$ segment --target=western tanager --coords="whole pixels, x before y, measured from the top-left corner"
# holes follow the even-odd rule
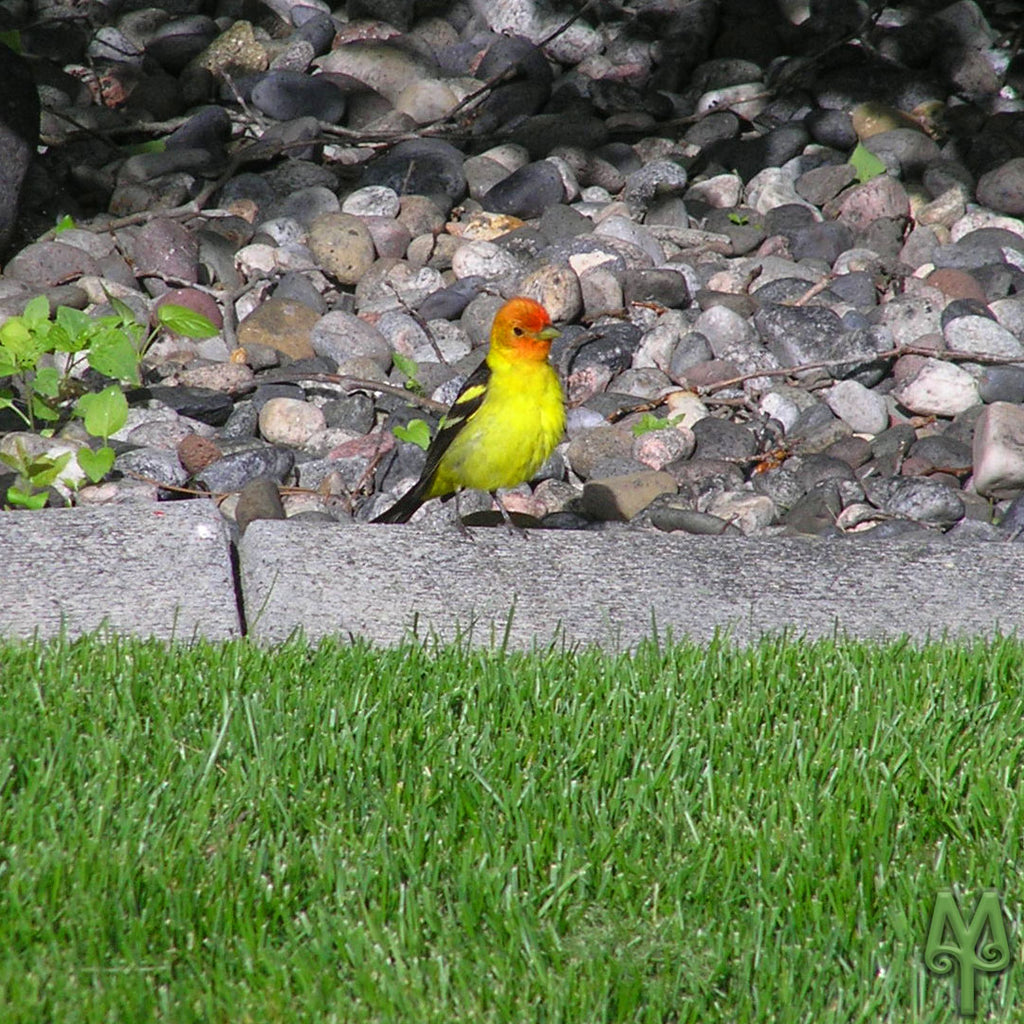
[[[548,359],[551,342],[558,334],[543,306],[531,299],[517,296],[503,305],[494,318],[487,357],[466,381],[447,413],[443,417],[427,452],[426,462],[418,482],[389,509],[372,521],[378,523],[406,522],[426,500],[437,497],[444,499],[466,488],[491,492],[509,526],[512,521],[496,489],[514,486],[533,477],[558,442],[565,427],[564,401],[560,382]]]

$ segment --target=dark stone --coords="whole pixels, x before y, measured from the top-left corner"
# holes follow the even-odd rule
[[[157,400],[179,414],[213,426],[220,426],[226,423],[234,408],[234,404],[230,396],[223,392],[199,387],[174,387],[157,385],[148,387],[133,389],[125,394],[130,405],[136,405],[149,400]]]
[[[728,536],[742,536],[742,532],[734,525],[716,516],[693,509],[670,504],[664,504],[646,509],[646,516],[652,525],[664,532],[684,532],[695,535]]]
[[[455,320],[460,316],[467,306],[481,291],[486,283],[485,279],[477,275],[471,275],[458,280],[448,287],[440,289],[426,296],[417,308],[417,314],[425,320],[440,319]]]
[[[988,403],[1003,401],[1019,405],[1024,404],[1024,367],[1007,365],[1005,366],[988,366],[983,369],[978,379],[978,389],[983,402]]]
[[[642,340],[642,332],[636,326],[626,323],[610,323],[592,327],[574,343],[577,347],[569,368],[572,373],[594,366],[604,367],[616,374],[632,367],[632,359]],[[557,363],[557,351],[552,357],[552,361]]]
[[[269,445],[259,445],[228,454],[210,465],[196,477],[196,484],[204,489],[217,493],[228,493],[240,491],[251,481],[262,476],[281,482],[292,471],[295,461],[294,454],[290,451]]]
[[[556,166],[548,161],[541,160],[524,166],[493,186],[481,199],[481,204],[485,210],[529,219],[539,217],[548,206],[564,201],[565,193],[562,178]]]
[[[874,276],[866,271],[854,271],[834,278],[830,283],[828,290],[840,300],[863,309],[869,308],[878,304],[879,295]]]
[[[841,151],[848,151],[853,149],[858,140],[851,116],[847,111],[839,109],[819,109],[812,110],[805,118],[804,123],[814,140],[819,143]]]
[[[866,477],[863,481],[865,491],[870,502],[887,514],[937,526],[950,526],[964,517],[965,507],[960,495],[952,488],[933,480],[914,477],[891,477]]]
[[[747,426],[711,416],[707,416],[694,424],[692,430],[697,443],[692,457],[698,459],[725,460],[743,460],[751,457],[757,452],[757,441],[753,433]]]
[[[847,225],[839,221],[827,221],[814,223],[795,230],[790,236],[790,250],[793,257],[798,260],[811,259],[818,259],[832,265],[841,253],[853,246],[853,234]]]
[[[652,302],[670,308],[682,307],[689,304],[689,292],[685,277],[677,271],[661,268],[656,269],[628,270],[621,275],[621,282],[624,300],[627,306],[633,302]]]
[[[940,319],[940,323],[943,331],[952,320],[967,316],[980,316],[995,321],[996,318],[987,305],[974,298],[961,298],[952,300],[943,308]]]
[[[399,195],[443,195],[457,202],[466,196],[467,188],[463,167],[463,154],[451,144],[438,139],[416,139],[401,142],[385,154],[371,161],[366,167],[362,176],[361,185],[382,185],[393,188]]]
[[[284,121],[302,117],[312,117],[328,123],[337,123],[342,119],[345,109],[345,96],[335,83],[323,75],[312,76],[296,71],[279,70],[268,72],[252,88],[251,101],[254,106],[268,116]]]
[[[235,519],[242,535],[251,522],[259,519],[270,520],[282,520],[286,518],[277,482],[271,478],[261,476],[251,480],[242,488],[235,510]]]
[[[172,74],[178,74],[215,39],[219,32],[216,22],[206,15],[196,14],[170,21],[156,29],[146,46],[146,53]]]
[[[355,392],[349,395],[327,401],[322,407],[327,427],[346,429],[366,434],[373,428],[375,421],[375,413],[374,402],[369,396],[359,392]]]

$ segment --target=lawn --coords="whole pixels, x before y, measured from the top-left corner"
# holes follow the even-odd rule
[[[924,1022],[958,1020],[954,981],[927,974],[922,957],[936,892],[953,885],[966,918],[987,886],[1001,893],[1014,954],[1008,971],[978,977],[978,1019],[1024,1020],[1020,947],[1024,873],[1024,644],[1009,640],[925,647],[773,639],[753,648],[649,644],[630,657],[561,649],[519,653],[409,644],[393,651],[331,643],[263,649],[242,642],[191,647],[90,639],[0,647],[0,1022],[432,1022]]]

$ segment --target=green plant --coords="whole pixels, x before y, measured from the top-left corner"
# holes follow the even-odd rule
[[[71,460],[71,452],[65,452],[58,455],[49,455],[45,453],[31,454],[23,443],[17,442],[14,453],[0,453],[0,460],[17,473],[17,480],[7,489],[6,500],[12,506],[35,510],[42,508],[48,500],[47,489],[56,482]]]
[[[856,169],[856,180],[861,183],[865,183],[884,173],[886,169],[885,164],[872,152],[859,142],[852,152],[848,162]]]
[[[414,444],[424,450],[428,448],[430,441],[430,430],[428,424],[420,419],[413,419],[405,426],[398,425],[393,428],[393,435],[400,440]]]
[[[120,385],[140,383],[140,364],[148,348],[163,327],[187,337],[212,337],[218,330],[205,316],[173,303],[158,307],[155,326],[148,330],[125,303],[111,297],[112,314],[96,317],[66,306],[59,307],[51,320],[46,297],[38,296],[29,301],[22,315],[9,318],[0,328],[0,379],[9,378],[10,385],[0,389],[0,409],[10,409],[33,431],[50,434],[54,424],[69,416],[81,417],[89,434],[104,441],[99,450],[80,450],[76,461],[92,482],[99,482],[112,467],[115,456],[107,441],[127,420],[127,402]],[[26,507],[37,507],[46,500],[38,492],[53,483],[68,461],[62,455],[56,462],[46,456],[22,454],[3,458],[25,483],[8,489],[8,502]],[[116,382],[98,392],[77,396],[73,375],[84,364]]]
[[[415,394],[422,394],[424,390],[423,385],[417,380],[418,368],[417,362],[399,352],[393,353],[393,362],[396,368],[407,377],[404,387]]]
[[[632,432],[635,437],[639,437],[648,432],[670,428],[675,426],[682,418],[681,416],[672,417],[667,419],[657,417],[650,413],[644,413],[641,417],[639,421],[633,424]]]
[[[749,219],[747,215],[736,212],[732,212],[728,214],[728,220],[735,225],[742,226],[749,224]]]

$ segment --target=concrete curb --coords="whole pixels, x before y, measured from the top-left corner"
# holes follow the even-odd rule
[[[5,565],[0,580],[0,635],[11,637],[75,635],[102,629],[115,633],[189,641],[197,637],[219,640],[242,635],[242,623],[236,593],[228,529],[216,506],[210,501],[189,501],[154,505],[48,510],[0,515],[0,547]]]
[[[239,546],[236,571],[226,525],[211,501],[0,515],[0,548],[7,562],[0,584],[0,635],[53,637],[107,629],[114,633],[177,639],[249,637],[273,644],[299,632],[311,640],[333,635],[391,645],[410,635],[513,645],[596,644],[619,650],[653,635],[705,641],[723,629],[741,643],[783,631],[813,637],[838,633],[863,638],[977,637],[1024,630],[1024,607],[1014,599],[1024,588],[1024,546],[992,543],[954,545],[932,536],[888,541],[719,538],[649,534],[534,532],[527,539],[479,528],[468,541],[449,529],[262,521],[252,523]]]

